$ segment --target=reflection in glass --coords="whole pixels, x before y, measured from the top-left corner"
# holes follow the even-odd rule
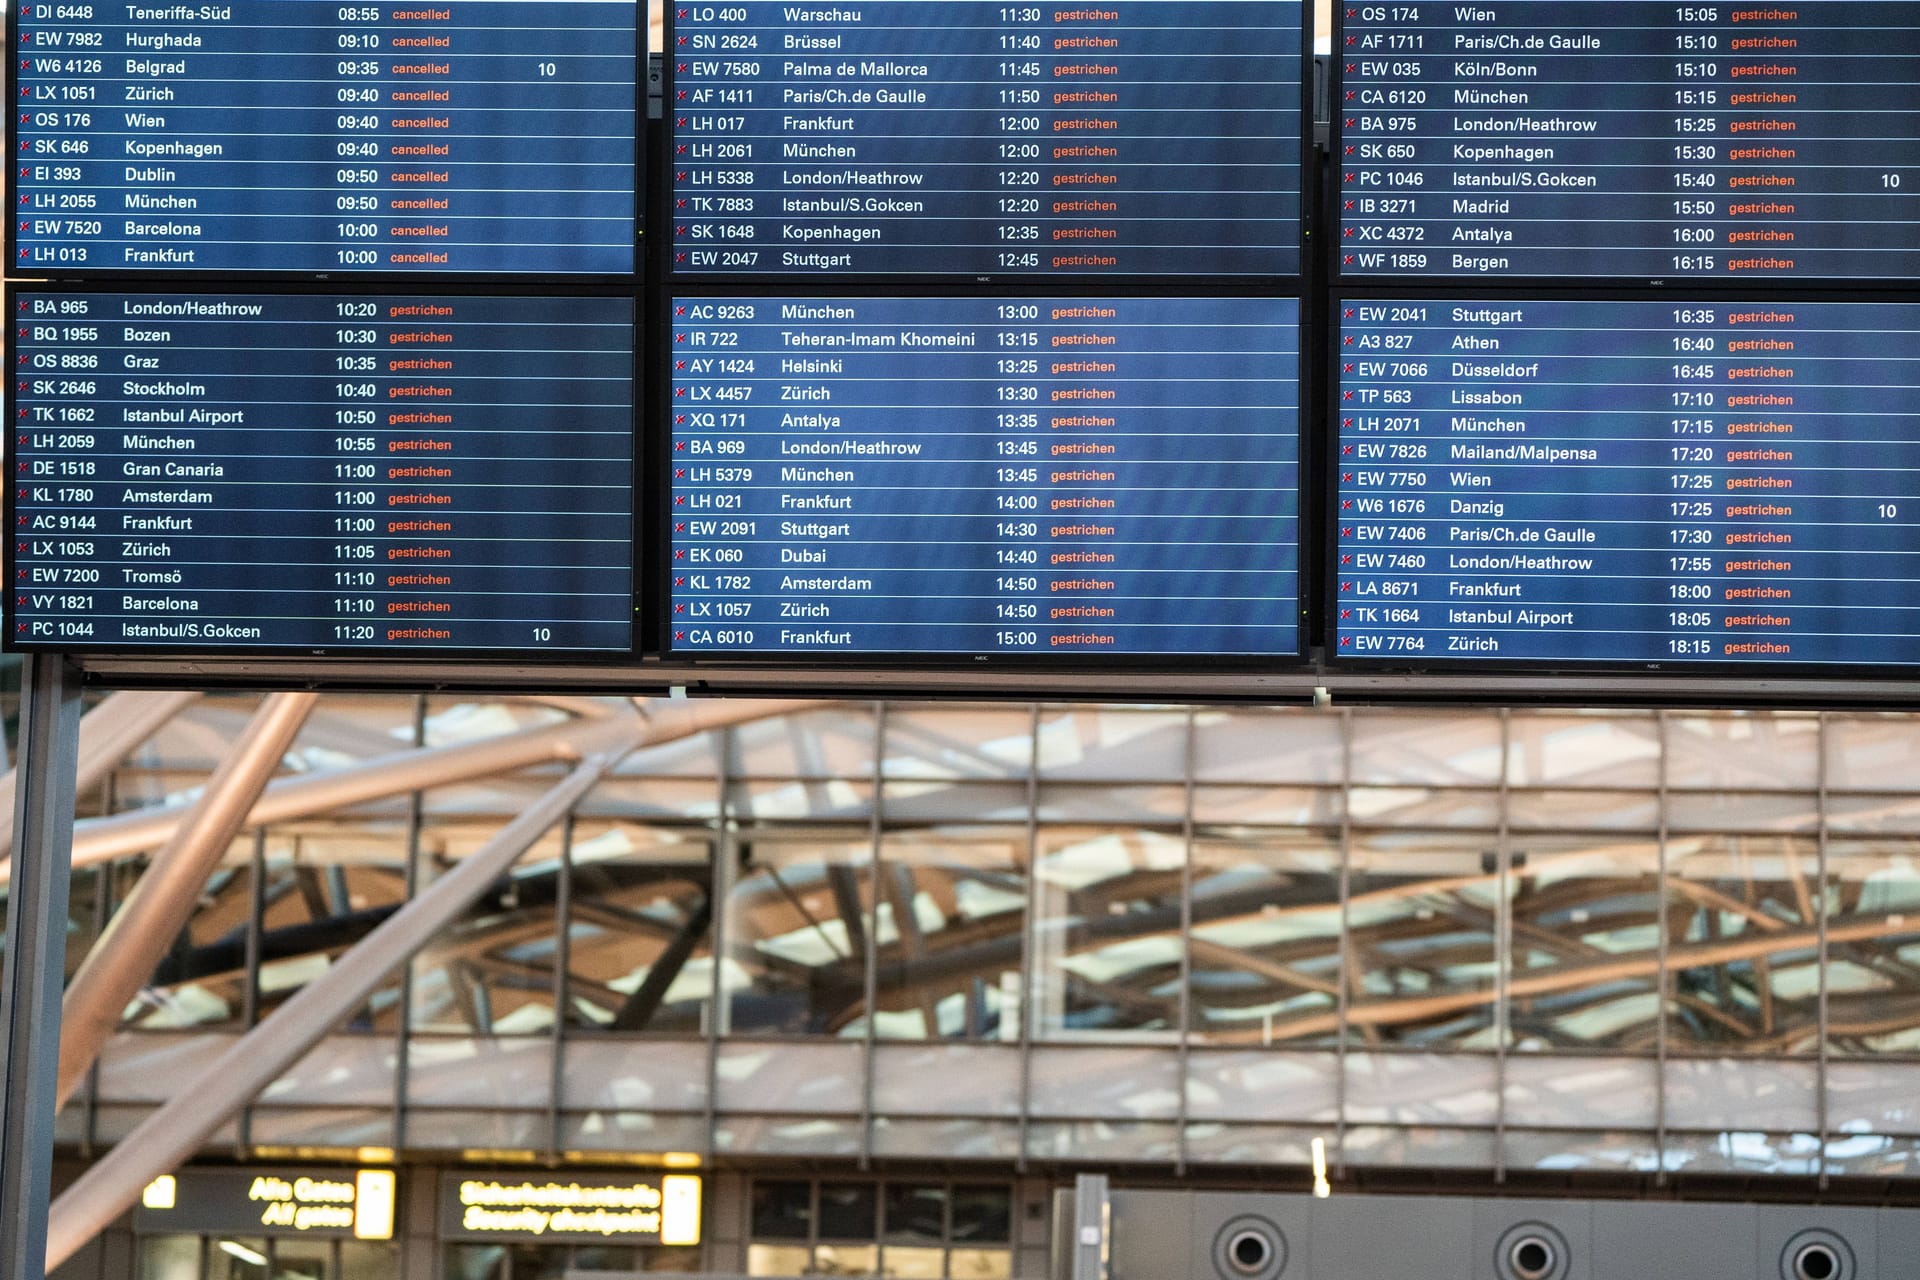
[[[743,864],[726,906],[726,979],[732,1035],[854,1035],[862,1032],[870,893],[871,845],[870,840],[743,840]]]
[[[201,895],[196,910],[173,948],[158,965],[150,983],[140,991],[124,1015],[124,1025],[153,1029],[239,1027],[245,1011],[246,938],[252,913],[252,872],[249,864],[217,868]],[[236,849],[252,842],[248,840],[236,843]]]
[[[1042,1039],[1104,1034],[1177,1033],[1180,1007],[1181,899],[1186,844],[1178,835],[1137,828],[1042,828],[1037,844],[1038,918],[1034,923],[1035,1034]]]
[[[413,961],[410,1022],[415,1032],[492,1035],[545,1034],[553,1023],[554,969],[557,958],[556,909],[564,828],[559,826],[534,843],[505,875],[428,944]],[[498,829],[494,823],[451,819],[430,822],[421,833],[420,885],[422,890],[491,838]]]
[[[571,1025],[615,1031],[700,1034],[712,989],[711,922],[709,851],[706,842],[663,843],[636,851],[635,842],[647,834],[620,826],[594,831],[576,827],[572,856],[568,943],[567,1019]]]
[[[895,1183],[887,1186],[885,1202],[886,1224],[883,1240],[890,1245],[940,1244],[946,1235],[947,1190],[940,1184]]]
[[[795,1277],[808,1274],[811,1268],[812,1249],[805,1245],[774,1245],[754,1243],[749,1245],[747,1274],[751,1277]]]
[[[268,1280],[270,1273],[267,1254],[268,1242],[262,1237],[213,1237],[207,1255],[207,1280]]]
[[[1489,1048],[1493,1045],[1498,888],[1496,842],[1492,834],[1356,833],[1353,844],[1348,943],[1357,972],[1357,996],[1349,1005],[1350,1040],[1357,1046],[1400,1044],[1432,1047]]]
[[[1834,839],[1828,843],[1825,895],[1828,945],[1827,979],[1830,1052],[1848,1056],[1920,1053],[1920,846],[1893,840],[1859,841]]]
[[[952,1215],[951,1238],[955,1244],[987,1244],[1008,1242],[1011,1238],[1011,1193],[1009,1188],[999,1185],[977,1185],[959,1184],[952,1189]]]
[[[325,1239],[280,1238],[273,1240],[272,1273],[275,1280],[330,1280],[330,1270],[333,1242]]]
[[[877,1238],[877,1187],[871,1183],[829,1182],[821,1183],[819,1192],[818,1239],[869,1241]]]
[[[200,1280],[201,1238],[197,1235],[148,1235],[140,1240],[141,1280]]]
[[[1523,1050],[1608,1048],[1651,1054],[1657,1043],[1659,926],[1658,844],[1649,840],[1529,836],[1516,840],[1510,855],[1511,928],[1508,1025],[1511,1046]]]
[[[323,975],[335,960],[405,903],[408,840],[403,824],[364,820],[314,831],[290,827],[269,830],[265,844],[258,1016],[265,1018],[308,983]],[[393,1033],[399,1025],[399,973],[396,969],[348,1024],[351,1029]]]
[[[781,1240],[804,1240],[810,1238],[813,1215],[811,1199],[812,1183],[802,1180],[755,1180],[752,1191],[751,1232],[755,1238]]]
[[[1667,901],[1670,975],[1666,999],[1668,1044],[1674,1049],[1732,1053],[1795,1054],[1814,1052],[1818,1029],[1817,894],[1817,842],[1788,836],[1720,836],[1679,839],[1669,843]]]
[[[1337,844],[1318,838],[1223,832],[1196,838],[1192,880],[1191,983],[1192,1039],[1217,1044],[1333,1043],[1336,1033],[1340,965],[1339,852]]]
[[[878,981],[875,1033],[883,1039],[1017,1040],[1017,1026],[1003,1020],[1003,1012],[1019,989],[1027,891],[1024,870],[1025,830],[898,831],[884,839],[879,870],[880,900],[874,927]]]

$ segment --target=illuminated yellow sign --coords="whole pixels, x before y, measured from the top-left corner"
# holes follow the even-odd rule
[[[389,1240],[393,1236],[396,1175],[392,1170],[364,1169],[357,1172],[354,1231],[356,1238],[367,1240]]]
[[[697,1245],[700,1241],[701,1211],[701,1181],[698,1177],[683,1175],[666,1175],[662,1184],[662,1221],[660,1238],[663,1245]]]
[[[654,1182],[510,1182],[473,1178],[458,1182],[459,1227],[464,1232],[529,1236],[561,1235],[612,1238],[654,1237],[665,1243],[698,1243],[699,1178],[672,1175],[664,1180],[668,1188]],[[689,1201],[693,1209],[690,1229],[686,1215]],[[669,1224],[675,1239],[667,1239]]]
[[[382,1169],[254,1172],[243,1170],[190,1169],[157,1178],[142,1191],[139,1229],[225,1231],[264,1229],[267,1234],[352,1234],[362,1239],[381,1240],[393,1238],[397,1174]]]

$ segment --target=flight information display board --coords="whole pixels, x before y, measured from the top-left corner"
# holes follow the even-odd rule
[[[1428,662],[1461,659],[1566,662],[1892,665],[1920,662],[1920,304],[1764,300],[1507,301],[1347,298],[1340,305],[1336,607],[1339,657]]]
[[[20,273],[57,276],[138,272],[624,275],[636,271],[638,11],[634,0],[422,0],[419,4],[319,3],[314,0],[234,0],[221,4],[138,5],[94,2],[18,5],[12,82],[17,84],[14,267]]]
[[[1604,0],[1521,0],[1492,4],[1341,4],[1338,166],[1342,220],[1337,267],[1347,278],[1422,275],[1463,278],[1594,277],[1714,281],[1920,278],[1920,141],[1911,124],[1920,104],[1920,32],[1911,3],[1740,5]]]
[[[261,293],[134,294],[38,290],[10,292],[16,371],[5,403],[14,431],[6,637],[14,648],[76,651],[296,649],[421,654],[505,649],[520,659],[633,648],[635,322],[631,298]]]
[[[986,0],[874,0],[858,4],[797,0],[745,0],[725,5],[672,5],[672,271],[686,275],[1246,276],[1298,274],[1303,140],[1303,6],[1295,0],[1119,0],[1067,7]]]
[[[1290,298],[1005,296],[809,298],[682,296],[671,300],[670,654],[1039,654],[1296,656],[1299,304]]]

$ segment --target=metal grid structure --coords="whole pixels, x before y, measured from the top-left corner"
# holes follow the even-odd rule
[[[240,1147],[816,1158],[1196,1167],[1299,1165],[1323,1136],[1339,1166],[1908,1178],[1920,1129],[1920,795],[1902,716],[1815,714],[1326,711],[881,703],[784,705],[628,755],[473,903],[219,1134]],[[283,814],[233,839],[183,931],[59,1124],[63,1139],[89,1149],[112,1143],[260,1018],[324,976],[378,924],[461,861],[565,771],[554,761],[438,772],[431,762],[508,745],[608,716],[619,700],[505,700],[324,698],[256,810]],[[200,699],[97,782],[75,834],[74,961],[253,710],[248,699]],[[371,773],[366,796],[299,812],[276,795]]]

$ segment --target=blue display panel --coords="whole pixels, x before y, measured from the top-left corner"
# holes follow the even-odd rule
[[[676,297],[672,302],[670,653],[907,654],[1295,655],[1297,651],[1298,302],[1290,299],[1077,296],[832,298]]]
[[[724,5],[672,6],[672,270],[688,275],[843,275],[1190,276],[1292,275],[1300,270],[1303,14],[1298,0],[1120,0],[1074,7],[967,0],[827,4],[814,0],[746,0]]]
[[[1571,662],[1893,665],[1920,662],[1920,305],[1798,302],[1348,299],[1342,303],[1338,391],[1337,656],[1423,662],[1462,659]]]
[[[226,4],[145,6],[95,1],[20,5],[11,82],[17,84],[14,267],[25,274],[164,272],[630,274],[636,270],[637,7],[633,0],[424,0],[418,4],[362,4],[317,0],[233,0]]]
[[[1602,277],[1726,282],[1920,277],[1920,141],[1911,124],[1920,104],[1920,32],[1911,3],[1737,5],[1607,0],[1529,0],[1500,4],[1341,5],[1339,147],[1342,234],[1337,266],[1348,277]]]
[[[632,649],[634,317],[630,298],[227,293],[140,294],[23,290],[12,294],[16,370],[6,402],[14,433],[6,636],[13,647],[72,651],[296,649],[421,654],[504,649],[521,659],[588,651],[624,653]]]

